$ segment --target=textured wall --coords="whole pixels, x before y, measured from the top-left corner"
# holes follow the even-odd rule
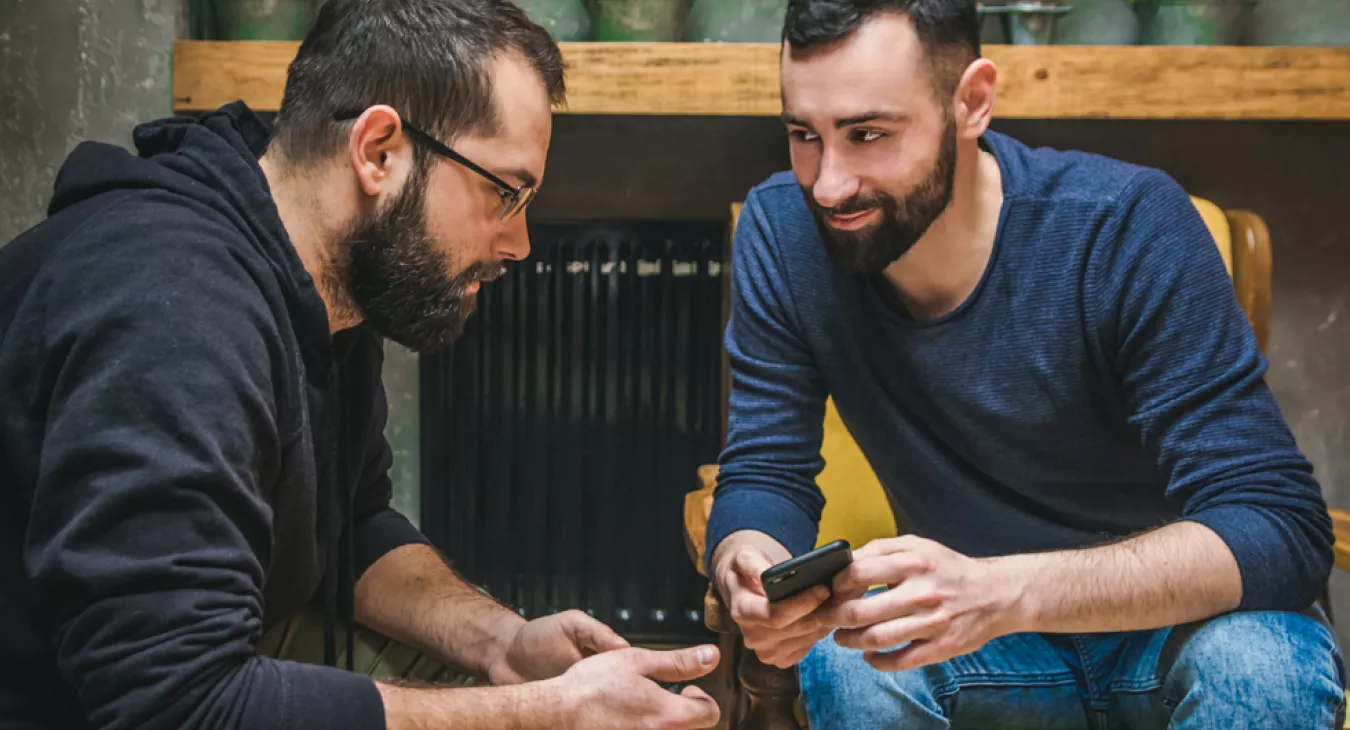
[[[171,113],[171,51],[176,32],[178,0],[0,0],[0,246],[43,217],[55,175],[68,152],[80,141],[90,139],[129,145],[131,129],[138,123]]]

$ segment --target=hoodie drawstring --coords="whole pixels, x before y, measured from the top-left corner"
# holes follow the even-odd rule
[[[343,445],[350,443],[348,431],[352,427],[347,400],[340,391],[338,379],[335,372],[330,381],[330,397],[339,400],[339,414],[335,439],[330,438],[330,445],[327,450],[328,476],[336,475],[336,495],[340,520],[336,530],[332,523],[333,479],[320,477],[317,491],[318,505],[317,525],[320,543],[327,548],[328,557],[321,586],[323,598],[323,653],[325,666],[336,665],[336,625],[340,615],[344,624],[346,657],[345,666],[348,671],[354,671],[354,558],[353,519],[348,491],[349,473],[347,455],[341,451]]]

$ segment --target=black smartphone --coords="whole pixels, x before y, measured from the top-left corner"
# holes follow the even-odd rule
[[[837,540],[802,555],[790,559],[765,570],[760,577],[769,601],[780,601],[798,594],[817,585],[829,586],[835,576],[852,562],[851,546],[846,540]]]

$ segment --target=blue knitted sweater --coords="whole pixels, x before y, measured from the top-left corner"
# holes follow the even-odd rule
[[[1320,490],[1263,379],[1266,367],[1212,238],[1187,195],[1172,179],[1157,171],[1081,153],[1033,149],[991,131],[982,142],[998,159],[1005,196],[993,251],[982,279],[968,300],[948,315],[920,323],[908,318],[884,279],[846,274],[832,265],[793,176],[781,172],[755,188],[746,201],[735,238],[732,313],[726,339],[733,377],[729,432],[708,532],[708,555],[727,534],[742,529],[763,530],[798,555],[813,545],[824,500],[813,480],[824,465],[820,453],[825,399],[830,396],[888,494],[902,528],[976,557],[1089,546],[1181,519],[1204,523],[1225,540],[1241,568],[1244,610],[1305,608],[1315,600],[1329,576],[1334,536]]]

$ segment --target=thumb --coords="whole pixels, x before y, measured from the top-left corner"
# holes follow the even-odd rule
[[[638,671],[642,675],[660,682],[678,682],[696,679],[708,674],[716,668],[719,658],[719,653],[716,647],[711,645],[703,645],[674,651],[643,651],[638,657]]]
[[[761,551],[754,549],[745,549],[735,555],[732,566],[740,579],[743,586],[754,592],[762,595],[764,591],[761,580],[761,574],[773,565]]]
[[[615,632],[611,627],[585,614],[579,614],[575,620],[569,623],[569,632],[574,644],[584,656],[627,648],[629,643]]]

